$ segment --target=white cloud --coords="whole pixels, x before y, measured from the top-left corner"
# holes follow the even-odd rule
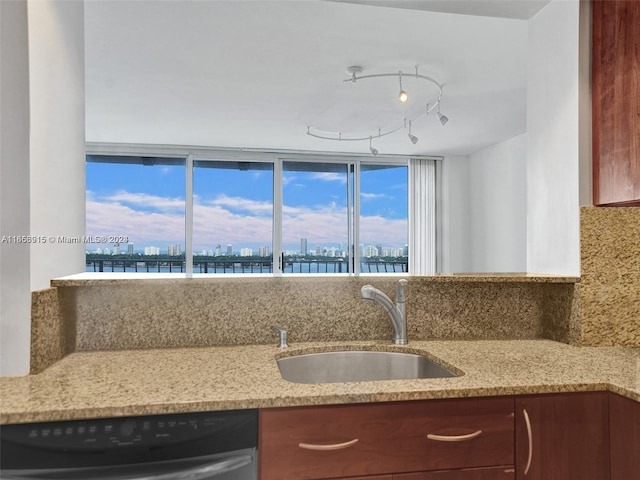
[[[198,197],[198,205],[207,206],[214,206],[225,207],[232,210],[236,210],[248,212],[248,213],[265,214],[271,215],[273,210],[273,206],[271,202],[257,201],[241,197],[232,197],[222,194],[210,200],[202,200]]]
[[[370,193],[361,192],[361,198],[365,200],[377,199],[384,198],[392,198],[384,194]]]
[[[360,243],[373,244],[381,243],[385,246],[402,247],[408,242],[408,223],[406,219],[389,219],[377,215],[373,216],[362,216],[360,219]]]
[[[296,176],[291,176],[283,175],[283,185],[285,186],[292,182],[296,179]],[[299,184],[297,184],[295,185],[301,186],[303,186]]]
[[[345,184],[347,180],[346,174],[342,174],[333,172],[318,172],[311,174],[311,178],[315,180],[330,181],[336,181],[342,184]]]
[[[172,198],[146,194],[147,193],[132,193],[121,190],[103,199],[110,203],[119,203],[143,206],[149,208],[160,210],[177,210],[184,211],[185,207],[185,199],[177,197]]]
[[[161,246],[178,243],[184,245],[185,222],[184,217],[184,200],[121,191],[104,198],[98,198],[94,192],[87,191],[86,226],[88,235],[125,235],[136,244],[137,249],[148,245]],[[221,196],[211,200],[194,199],[193,237],[195,251],[214,249],[217,244],[234,244],[234,251],[244,246],[270,245],[272,241],[272,204],[239,197]],[[301,237],[307,238],[310,244],[333,245],[347,242],[347,208],[332,204],[309,207],[283,206],[283,243],[298,246]],[[378,215],[360,217],[361,243],[382,243],[386,246],[403,246],[407,241],[407,221],[388,219]],[[147,211],[151,204],[157,211]]]
[[[184,212],[146,212],[118,203],[92,199],[88,198],[86,205],[86,234],[94,236],[104,236],[117,235],[128,236],[130,241],[135,242],[138,248],[147,245],[159,246],[159,241],[166,243],[177,243],[184,244]]]

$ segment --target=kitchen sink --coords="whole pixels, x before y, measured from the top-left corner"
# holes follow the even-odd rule
[[[278,359],[277,363],[282,377],[290,382],[303,383],[331,383],[385,380],[416,379],[453,377],[459,376],[435,362],[422,355],[406,353],[379,351],[334,351],[328,352],[295,355]]]

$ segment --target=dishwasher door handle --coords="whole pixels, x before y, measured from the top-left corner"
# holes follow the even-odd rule
[[[127,473],[126,468],[82,468],[28,470],[21,471],[19,470],[3,471],[2,480],[58,480],[62,478],[69,480],[85,480],[89,478],[93,480],[172,480],[186,478],[190,480],[204,480],[216,477],[226,473],[234,471],[251,464],[254,460],[253,456],[248,454],[229,457],[180,469],[176,469],[169,472],[141,472],[137,474]],[[147,464],[150,470],[159,465],[166,466],[168,462],[156,462]],[[48,478],[47,473],[52,474]],[[64,473],[64,477],[59,476]]]

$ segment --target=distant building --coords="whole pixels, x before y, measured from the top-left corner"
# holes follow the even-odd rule
[[[153,246],[147,246],[149,247],[144,247],[144,255],[160,255],[160,248]]]
[[[221,250],[222,252],[221,248],[222,248],[220,244],[217,244],[216,247],[215,252],[215,256],[220,256],[222,255]]]
[[[373,257],[377,257],[378,255],[378,250],[376,246],[372,245],[368,245],[364,247],[364,249],[363,256],[368,258]]]
[[[403,256],[408,256],[408,246],[406,243],[403,249]]]
[[[315,251],[317,256],[321,256],[322,254],[322,249],[320,245],[316,245],[316,247]]]
[[[181,255],[181,245],[177,244],[175,245],[174,246],[174,255],[178,256]]]
[[[232,244],[227,244],[227,250],[226,254],[227,256],[231,256],[233,255],[232,248]]]
[[[173,256],[174,254],[174,247],[173,245],[169,245],[167,249],[167,253],[169,256]]]
[[[300,253],[301,255],[306,256],[308,253],[307,242],[307,238],[301,238],[301,244]]]
[[[134,243],[128,243],[127,248],[127,254],[129,255],[133,255],[134,253]]]
[[[120,253],[120,244],[118,243],[116,243],[114,244],[113,255],[119,255]]]
[[[240,256],[242,257],[246,257],[254,255],[253,254],[253,250],[250,248],[241,248],[240,252]]]

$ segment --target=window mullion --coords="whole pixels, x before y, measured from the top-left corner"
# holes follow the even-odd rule
[[[353,205],[353,213],[352,217],[353,223],[353,234],[351,244],[349,247],[351,249],[352,255],[353,273],[360,274],[360,251],[359,247],[360,243],[360,170],[360,161],[354,163]]]
[[[186,185],[185,192],[185,271],[188,275],[193,273],[193,175],[194,159],[192,154],[190,154],[186,157],[185,168],[185,172]]]
[[[273,238],[272,236],[273,250],[272,258],[273,264],[273,274],[279,274],[283,273],[282,256],[283,252],[282,245],[282,221],[283,199],[283,159],[277,159],[274,161],[273,178]]]

